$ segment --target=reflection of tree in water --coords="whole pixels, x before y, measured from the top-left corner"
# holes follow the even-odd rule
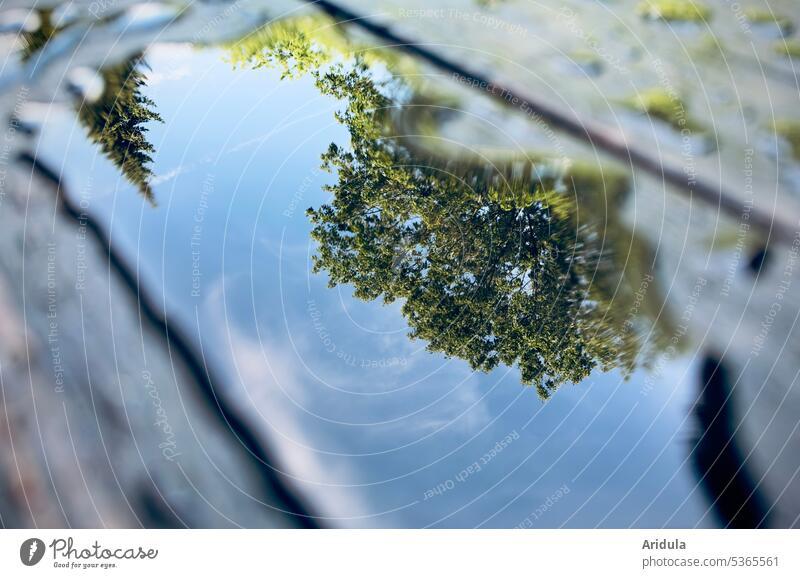
[[[638,332],[630,330],[629,307],[632,291],[621,280],[620,263],[629,260],[635,239],[615,231],[601,231],[577,220],[577,198],[592,196],[617,204],[628,182],[624,176],[606,183],[575,167],[558,174],[529,159],[494,164],[425,153],[398,136],[398,110],[360,56],[352,66],[324,64],[324,53],[285,26],[263,30],[231,48],[230,56],[235,65],[283,66],[285,77],[310,71],[322,93],[344,101],[347,107],[336,116],[348,129],[352,140],[348,149],[332,144],[323,156],[324,166],[338,175],[331,203],[308,211],[314,226],[312,236],[320,243],[314,270],[328,272],[330,285],[352,284],[359,299],[402,300],[402,311],[411,328],[411,336],[428,341],[428,349],[467,360],[474,369],[489,371],[500,363],[519,366],[523,382],[535,385],[541,396],[548,397],[561,383],[585,379],[594,368],[632,370],[639,356]]]
[[[154,152],[154,148],[147,140],[145,136],[147,129],[144,125],[150,121],[162,121],[161,117],[154,109],[154,102],[141,94],[141,88],[144,84],[144,75],[139,69],[142,63],[141,57],[135,57],[115,66],[105,69],[102,74],[105,85],[103,93],[97,101],[89,103],[84,101],[78,111],[79,120],[85,126],[92,141],[98,144],[105,155],[119,168],[122,173],[140,192],[149,202],[155,202],[150,183],[152,171],[149,165],[152,161],[150,153]]]
[[[314,270],[328,272],[331,285],[353,284],[356,297],[389,303],[400,299],[413,336],[427,341],[429,349],[467,360],[474,369],[489,371],[500,363],[518,366],[524,383],[535,384],[544,398],[563,382],[583,380],[595,366],[632,370],[637,351],[635,333],[627,331],[604,284],[592,282],[595,272],[607,266],[597,237],[575,229],[573,198],[557,191],[555,178],[538,178],[534,164],[525,161],[492,167],[463,161],[443,162],[432,157],[422,163],[384,129],[389,104],[359,70],[348,72],[329,72],[319,80],[324,92],[348,100],[347,110],[339,116],[351,132],[351,148],[345,149],[332,145],[324,157],[325,166],[338,174],[338,182],[328,188],[334,195],[332,203],[308,211],[314,225],[312,235],[320,244]]]
[[[32,14],[39,20],[39,24],[34,30],[24,30],[19,36],[21,43],[21,60],[26,61],[44,47],[57,31],[56,27],[52,24],[52,9],[45,9]]]
[[[83,100],[78,107],[78,116],[81,123],[86,129],[89,137],[119,169],[128,181],[132,183],[147,200],[154,204],[154,196],[149,182],[152,175],[151,165],[154,148],[146,139],[146,123],[150,121],[162,121],[152,100],[142,95],[141,90],[145,83],[143,74],[140,69],[143,63],[141,55],[132,57],[120,64],[106,68],[101,73],[104,83],[103,93],[94,101]],[[23,32],[21,58],[28,61],[62,30],[52,26],[51,11],[43,10],[38,13],[40,24],[35,30]]]
[[[646,295],[654,258],[649,248],[623,225],[618,213],[628,186],[627,175],[593,166],[554,163],[530,158],[489,163],[484,159],[447,156],[398,135],[421,132],[402,128],[410,109],[418,122],[432,120],[417,105],[406,109],[384,96],[363,63],[348,69],[338,65],[313,73],[322,92],[347,102],[347,109],[337,116],[350,131],[351,145],[347,150],[333,144],[323,158],[325,166],[338,174],[331,203],[308,211],[314,225],[312,234],[320,245],[314,269],[328,272],[331,285],[352,283],[357,297],[401,302],[413,336],[428,341],[428,349],[466,359],[474,369],[489,370],[501,363],[519,366],[523,382],[536,385],[541,397],[548,397],[561,383],[585,379],[594,368],[620,369],[627,375],[664,340],[663,326],[641,322],[648,316],[657,317],[653,295]],[[418,105],[426,96],[406,92],[405,101]],[[650,347],[639,342],[645,329],[651,329]],[[279,64],[287,65],[285,52]]]

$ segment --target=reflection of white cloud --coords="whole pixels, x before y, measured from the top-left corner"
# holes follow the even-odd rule
[[[149,64],[143,71],[146,76],[146,86],[154,87],[163,82],[183,79],[191,75],[192,71],[188,64],[195,52],[191,44],[181,43],[167,43],[163,44],[155,44],[147,50],[145,61]]]
[[[195,164],[194,163],[176,167],[164,173],[154,176],[150,181],[150,185],[155,186],[171,180],[182,174],[189,172],[195,168]]]
[[[180,60],[189,60],[196,52],[191,43],[158,43],[150,46],[147,50],[147,59],[154,68],[156,64],[160,65],[165,61],[169,62]]]
[[[427,486],[442,478],[441,466],[424,467],[446,456],[445,449],[490,427],[492,417],[479,376],[473,373],[465,362],[424,351],[424,342],[408,340],[405,332],[382,336],[369,332],[351,331],[336,291],[313,292],[319,306],[331,314],[327,327],[342,331],[333,333],[337,348],[364,359],[378,359],[385,347],[395,355],[413,349],[406,367],[362,368],[360,362],[352,366],[337,362],[319,338],[306,314],[305,274],[287,276],[284,269],[284,305],[292,341],[284,333],[281,311],[263,316],[260,342],[251,326],[253,317],[243,315],[242,301],[251,299],[250,276],[243,273],[226,276],[212,287],[204,307],[218,338],[205,349],[214,350],[232,378],[230,394],[236,405],[271,443],[280,464],[298,480],[298,487],[321,514],[332,518],[331,525],[359,527],[398,523],[390,509],[411,507],[419,497],[412,488]],[[374,303],[376,308],[389,326],[404,322],[400,311]],[[278,301],[260,305],[273,309],[282,307]],[[274,270],[274,262],[263,269]]]
[[[210,292],[206,306],[220,331],[218,336],[228,336],[227,348],[221,341],[216,350],[224,353],[219,360],[229,368],[225,373],[235,379],[227,392],[238,411],[242,412],[277,453],[277,462],[283,471],[294,477],[303,494],[321,515],[342,519],[331,522],[336,526],[361,526],[370,524],[367,507],[356,498],[356,490],[350,490],[346,487],[354,478],[353,474],[343,462],[330,459],[323,463],[321,455],[313,450],[314,442],[304,429],[309,425],[301,423],[295,403],[304,404],[306,393],[291,351],[286,347],[247,336],[224,317],[221,281]]]
[[[202,166],[208,165],[213,162],[214,158],[208,154],[195,162],[189,162],[182,165],[179,165],[163,173],[156,175],[150,180],[150,184],[154,186],[167,182],[183,174],[191,172]]]
[[[146,71],[146,82],[149,87],[153,87],[166,81],[171,81],[178,80],[191,76],[191,69],[187,66],[181,66],[177,68],[155,71]]]
[[[483,394],[479,388],[479,379],[466,367],[463,371],[459,368],[452,371],[443,371],[432,376],[430,384],[423,384],[424,387],[432,387],[436,382],[443,385],[441,393],[444,397],[432,406],[411,418],[385,426],[389,429],[404,429],[404,437],[414,438],[430,434],[441,435],[455,435],[460,438],[472,436],[489,424],[492,418],[487,405],[481,398]],[[463,361],[451,361],[451,363],[463,364]],[[448,393],[444,388],[453,388]]]

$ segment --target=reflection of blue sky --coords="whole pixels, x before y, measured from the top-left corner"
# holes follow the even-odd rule
[[[318,170],[320,155],[330,141],[346,142],[345,133],[331,115],[335,103],[321,99],[310,81],[277,82],[278,75],[267,71],[234,71],[215,54],[174,47],[154,52],[148,59],[159,81],[148,89],[166,123],[152,127],[149,135],[157,150],[155,166],[158,208],[151,210],[99,155],[90,172],[66,176],[76,192],[91,182],[93,210],[113,223],[114,233],[132,257],[136,252],[148,285],[160,291],[189,327],[198,327],[205,353],[236,376],[231,392],[279,443],[284,461],[307,492],[332,516],[353,517],[345,525],[515,526],[528,518],[536,526],[695,526],[706,511],[686,460],[692,424],[686,416],[692,384],[685,362],[669,364],[648,395],[642,395],[643,375],[624,383],[618,374],[597,374],[581,385],[565,387],[544,405],[532,390],[520,387],[516,370],[501,368],[488,375],[473,374],[464,362],[425,352],[423,343],[408,340],[398,307],[354,301],[346,288],[327,289],[325,277],[310,273],[310,246],[305,208],[325,201],[321,186],[333,177]],[[92,149],[73,135],[66,154],[67,166],[85,166]],[[517,438],[475,472],[458,475],[510,434]],[[192,268],[200,270],[199,296],[192,296]],[[425,500],[426,493],[441,483],[446,490]],[[566,484],[568,493],[541,507]],[[193,262],[193,233],[198,244]]]

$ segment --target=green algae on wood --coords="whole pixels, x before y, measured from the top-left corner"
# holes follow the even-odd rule
[[[603,69],[603,60],[593,52],[585,50],[578,50],[570,53],[569,57],[570,61],[578,68],[590,75],[595,76],[601,73]]]
[[[708,7],[701,3],[690,0],[643,0],[637,7],[637,11],[642,17],[655,20],[672,21],[689,21],[693,22],[706,21],[711,18],[711,11]]]
[[[771,11],[758,8],[748,8],[744,13],[747,20],[752,24],[776,24],[784,35],[790,34],[794,29],[794,24],[788,17],[771,12]]]
[[[652,117],[667,123],[676,130],[700,131],[701,129],[698,124],[689,118],[687,107],[678,96],[663,88],[657,87],[641,92],[625,101],[628,106],[645,113]]]
[[[792,39],[794,40],[785,40],[778,42],[774,45],[774,51],[778,54],[787,56],[793,59],[800,58],[800,40]]]
[[[784,120],[782,121],[776,121],[772,126],[775,134],[786,140],[791,145],[792,154],[795,159],[800,160],[800,121],[790,120]]]

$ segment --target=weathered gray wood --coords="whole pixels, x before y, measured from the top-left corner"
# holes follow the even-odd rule
[[[192,362],[145,312],[134,290],[112,265],[107,252],[81,215],[70,216],[58,206],[54,184],[27,165],[18,164],[9,171],[0,211],[0,376],[2,383],[0,475],[0,511],[3,526],[76,527],[190,526],[200,527],[305,525],[304,519],[287,516],[278,510],[288,508],[283,481],[253,459],[220,418],[220,412],[209,403]]]

